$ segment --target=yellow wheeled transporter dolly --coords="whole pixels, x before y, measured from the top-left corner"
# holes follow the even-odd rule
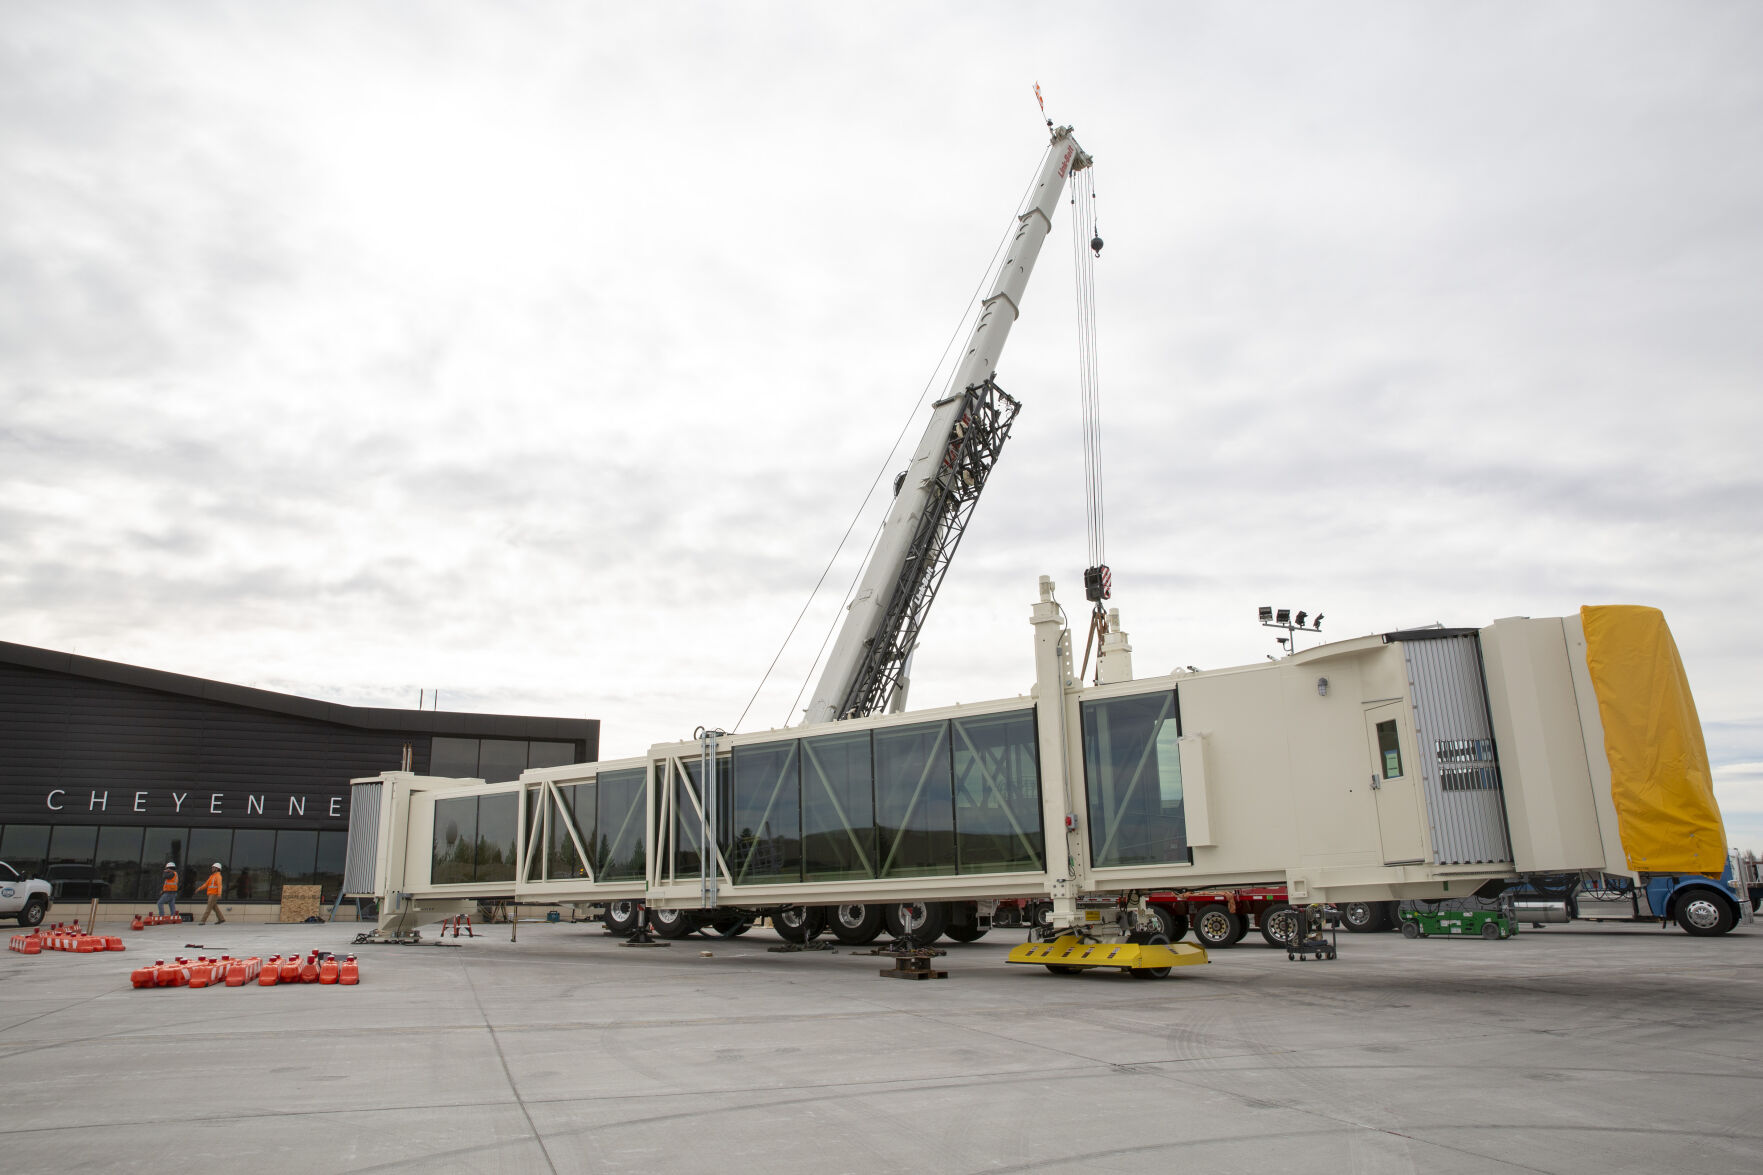
[[[1129,972],[1136,978],[1151,979],[1166,977],[1172,968],[1210,962],[1206,953],[1201,947],[1186,943],[1111,941],[1085,941],[1074,935],[1063,935],[1048,942],[1030,942],[1021,944],[1012,949],[1007,959],[1011,963],[1042,964],[1056,974],[1073,974],[1085,969],[1114,968]]]

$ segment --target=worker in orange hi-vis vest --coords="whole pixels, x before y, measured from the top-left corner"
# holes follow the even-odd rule
[[[201,888],[207,897],[207,905],[199,923],[205,924],[211,914],[217,917],[220,923],[224,923],[226,919],[219,909],[219,902],[224,886],[221,863],[217,862],[213,864],[213,871]]]
[[[179,886],[179,877],[175,864],[169,860],[164,867],[162,878],[162,892],[156,904],[156,911],[161,914],[177,914],[176,903]]]

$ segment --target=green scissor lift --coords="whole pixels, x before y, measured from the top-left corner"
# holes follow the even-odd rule
[[[1399,913],[1403,935],[1410,939],[1433,936],[1467,936],[1494,940],[1511,938],[1518,932],[1518,923],[1507,911],[1417,910],[1404,910]]]

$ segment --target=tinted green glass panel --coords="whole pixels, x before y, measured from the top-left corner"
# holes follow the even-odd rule
[[[725,850],[736,885],[798,880],[802,872],[802,852],[798,742],[793,741],[738,747],[731,754],[732,774],[724,840]]]
[[[334,901],[341,889],[347,852],[347,833],[343,831],[324,831],[319,834],[318,846],[314,877],[315,882],[321,886],[321,899]]]
[[[592,846],[595,811],[595,783],[577,785],[559,785],[555,790],[561,803],[561,810],[555,805],[551,808],[547,856],[547,876],[549,880],[563,880],[587,877],[587,872],[568,830],[573,826],[584,847]]]
[[[1383,779],[1395,779],[1403,776],[1399,738],[1396,721],[1391,720],[1378,723],[1376,729],[1382,766]]]
[[[183,855],[189,832],[183,828],[150,828],[146,829],[141,858],[141,867],[137,900],[157,901],[162,891],[163,870],[167,861],[175,864],[181,875],[185,871]],[[8,857],[14,864],[18,864],[16,857]],[[9,836],[13,826],[8,826]]]
[[[139,884],[140,862],[144,830],[138,827],[105,827],[100,830],[94,864],[102,897],[106,900],[133,901]]]
[[[6,860],[26,879],[41,878],[48,853],[51,826],[44,824],[8,824],[0,838],[0,859]],[[154,892],[157,897],[157,883]]]
[[[961,873],[1041,870],[1043,857],[1042,816],[1035,720],[1032,710],[953,721],[956,854]]]
[[[532,741],[529,745],[527,766],[531,768],[568,765],[579,761],[575,742]]]
[[[509,881],[514,880],[517,856],[518,793],[509,792],[479,797],[475,882]]]
[[[276,831],[263,829],[242,829],[233,834],[231,857],[219,856],[213,857],[195,856],[202,881],[208,876],[213,860],[220,860],[227,865],[225,897],[241,902],[279,900],[279,892],[272,884],[275,851]],[[192,835],[193,849],[197,839],[207,830],[196,830]]]
[[[474,850],[477,834],[478,812],[478,798],[474,796],[437,800],[435,805],[434,834],[431,864],[431,885],[469,883],[473,878]]]
[[[802,740],[802,848],[805,880],[812,881],[875,877],[877,861],[870,737],[867,731]]]
[[[875,775],[875,806],[884,877],[956,874],[949,723],[939,722],[905,727],[879,729],[873,732]]]
[[[205,902],[206,896],[201,890],[217,861],[223,866],[224,897],[230,900],[240,900],[239,888],[240,878],[233,859],[234,832],[230,829],[200,828],[191,831],[186,866],[182,872],[182,895],[187,900]],[[256,890],[259,878],[248,875],[243,879],[248,889]]]
[[[601,773],[598,778],[598,810],[595,858],[604,863],[599,874],[601,880],[642,880],[645,875],[645,768],[634,768]]]
[[[1178,746],[1179,730],[1173,692],[1164,692],[1083,704],[1082,711],[1086,783],[1089,797],[1089,837],[1093,864],[1099,867],[1183,862],[1192,860],[1186,841]]]
[[[477,774],[487,783],[515,781],[527,767],[527,742],[514,740],[485,739],[480,742],[478,770]]]
[[[280,898],[280,887],[286,885],[315,885],[314,876],[318,833],[314,831],[284,830],[278,833],[275,849],[273,884],[276,898]]]

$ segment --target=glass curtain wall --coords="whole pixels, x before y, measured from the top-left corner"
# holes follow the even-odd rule
[[[799,880],[802,869],[802,847],[798,743],[793,742],[737,747],[730,754],[731,779],[726,808],[727,820],[722,843],[735,885]]]
[[[1169,691],[1082,704],[1085,774],[1089,800],[1089,834],[1092,864],[1097,867],[1191,862],[1191,852],[1185,838],[1185,820],[1179,754],[1179,715],[1176,693]]]
[[[951,758],[948,721],[922,725],[879,729],[873,732],[876,820],[883,877],[942,875],[958,873],[955,856]]]
[[[549,814],[551,820],[546,855],[546,877],[551,880],[586,878],[587,870],[569,833],[569,827],[573,826],[583,847],[591,853],[594,842],[597,790],[597,783],[555,786],[561,808],[552,804]]]
[[[602,773],[598,777],[598,802],[595,859],[602,863],[599,875],[601,880],[641,880],[645,877],[646,771],[643,767]]]
[[[435,809],[430,883],[437,885],[465,883],[473,881],[474,847],[477,836],[478,796],[436,800]]]
[[[876,877],[876,837],[873,766],[869,731],[846,734],[834,734],[801,741],[803,880],[819,881]]]
[[[1039,870],[1043,867],[1042,815],[1035,719],[1032,711],[953,720],[952,724],[956,854],[961,873]]]

